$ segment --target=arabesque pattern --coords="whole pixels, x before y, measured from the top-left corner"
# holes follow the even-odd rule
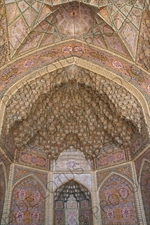
[[[111,225],[109,224],[115,225],[120,223],[125,224],[140,225],[138,217],[134,193],[132,185],[126,180],[123,178],[117,175],[111,175],[105,182],[99,192],[101,209],[102,221],[102,225]]]

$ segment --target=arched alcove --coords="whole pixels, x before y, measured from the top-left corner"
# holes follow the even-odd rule
[[[44,224],[45,220],[45,201],[44,197],[45,195],[45,191],[39,182],[31,176],[27,177],[28,178],[23,179],[14,186],[12,193],[10,212],[9,224],[13,225],[22,223],[26,225],[31,224],[35,224],[39,225]]]
[[[75,225],[77,224],[82,225],[86,224],[87,225],[92,225],[92,221],[91,200],[91,195],[89,191],[82,185],[78,183],[74,180],[70,180],[57,189],[56,190],[54,194],[54,217],[55,225]]]
[[[135,193],[133,186],[128,180],[116,174],[111,174],[104,182],[101,186],[99,190],[99,196],[100,202],[99,202],[101,213],[102,225],[109,224],[125,224],[125,223],[134,225],[139,224],[139,218],[138,218],[136,202]]]

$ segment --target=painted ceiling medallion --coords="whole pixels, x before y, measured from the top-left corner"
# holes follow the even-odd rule
[[[81,3],[81,4],[77,2],[74,2],[70,4],[66,4],[60,7],[60,8],[57,12],[56,17],[56,21],[57,19],[56,25],[60,33],[67,34],[67,35],[76,36],[81,35],[85,33],[93,26],[94,22],[93,14],[92,9],[88,7],[88,6]]]

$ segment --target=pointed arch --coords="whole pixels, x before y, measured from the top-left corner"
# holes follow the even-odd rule
[[[70,184],[71,183],[77,184],[76,185],[81,187],[81,186],[90,193],[90,190],[87,188],[89,187],[87,187],[83,184],[77,180],[75,179],[71,179],[63,183],[55,189],[55,193],[56,192],[60,189],[61,189],[62,186],[66,186]]]
[[[27,178],[31,178],[35,180],[40,184],[38,185],[42,185],[41,186],[46,193],[46,188],[43,184],[39,179],[38,177],[33,174],[28,174],[30,175],[27,175],[21,178],[13,185],[12,189],[14,189],[15,186],[19,183],[27,179]]]
[[[140,182],[141,178],[141,174],[142,174],[144,169],[145,163],[150,163],[150,159],[149,159],[145,157],[142,159],[142,160],[139,172],[138,178],[138,182]]]
[[[112,176],[115,175],[121,177],[126,180],[132,185],[133,185],[133,183],[129,178],[124,175],[117,172],[111,171],[113,172],[111,172],[103,179],[98,188],[98,192],[100,190],[103,185],[107,180],[108,179]]]
[[[75,178],[67,178],[67,180],[65,180],[58,184],[56,181],[56,184],[54,180],[53,183],[55,186],[55,188],[53,185],[53,188],[54,192],[63,185],[67,184],[70,180],[73,180],[77,183],[81,185],[86,188],[90,193],[91,191],[88,185],[82,182],[78,179],[74,177]]]
[[[11,85],[0,100],[0,107],[1,111],[0,122],[0,128],[2,127],[3,123],[6,106],[8,101],[15,93],[15,92],[27,83],[35,79],[53,71],[64,68],[70,65],[76,65],[98,74],[109,80],[110,80],[125,88],[128,91],[134,96],[135,96],[141,105],[143,110],[144,116],[149,132],[150,132],[150,125],[149,121],[150,115],[148,104],[144,96],[135,86],[118,75],[104,68],[99,65],[95,65],[95,64],[86,60],[81,58],[73,57],[68,57],[66,58],[61,60],[57,60],[57,61],[47,66],[43,66],[43,67],[30,73],[16,81],[13,85]],[[74,59],[71,63],[67,61],[71,59]]]
[[[129,111],[123,109],[123,103],[121,108],[121,112],[120,114],[120,110],[117,105],[117,117],[119,117],[120,118],[121,113],[123,116],[123,118],[121,118],[121,122],[120,127],[123,122],[123,124],[127,121],[126,125],[127,124],[129,119],[129,125],[132,126],[138,119],[138,124],[134,126],[134,128],[135,132],[130,132],[129,134],[131,138],[130,142],[134,149],[130,148],[132,153],[128,156],[134,157],[139,152],[140,148],[143,148],[147,141],[148,137],[148,130],[146,124],[144,127],[145,121],[145,119],[143,114],[142,109],[141,105],[147,103],[143,101],[141,101],[139,96],[143,97],[140,95],[138,95],[137,90],[133,90],[133,89],[132,85],[128,83],[122,78],[111,72],[109,72],[99,67],[92,64],[88,67],[88,66],[85,60],[81,59],[76,59],[76,65],[85,72],[84,69],[88,69],[89,73],[92,71],[92,76],[96,78],[97,80],[96,84],[97,83],[99,83],[100,88],[103,83],[103,78],[104,80],[104,84],[107,79],[107,81],[115,83],[120,87],[123,86],[123,89],[128,95],[130,91],[132,95],[130,97],[135,97],[134,99],[137,105],[137,106],[141,113],[137,113],[137,118],[133,119],[134,117],[128,119]],[[4,135],[8,141],[8,144],[11,140],[9,136],[12,132],[11,133],[11,128],[13,132],[15,126],[17,126],[17,134],[15,134],[19,136],[18,131],[18,127],[19,129],[22,125],[23,120],[26,119],[26,121],[29,125],[31,127],[29,122],[27,118],[27,114],[32,116],[34,106],[37,104],[39,105],[42,98],[46,99],[44,93],[44,86],[42,86],[42,91],[35,95],[32,95],[34,97],[32,98],[29,97],[30,95],[28,95],[27,99],[30,98],[31,100],[31,104],[27,104],[27,105],[26,109],[22,110],[22,107],[20,107],[20,112],[19,109],[14,111],[16,112],[12,116],[9,112],[13,111],[16,105],[16,101],[14,100],[15,104],[10,104],[10,101],[9,103],[12,107],[12,109],[8,106],[6,112],[5,111],[6,104],[7,104],[8,96],[4,97],[2,101],[4,108],[4,112],[2,109],[2,116],[4,118],[4,114],[8,115],[8,119],[6,119],[7,123],[4,123],[3,118],[2,119],[1,122],[7,125],[2,126],[2,128],[4,132],[6,128],[6,131]],[[49,71],[48,79],[49,77],[50,83],[47,90],[48,91],[51,86],[52,80],[51,81],[52,73],[50,72],[56,71],[56,69],[61,68],[64,66],[64,68],[68,66],[68,64],[66,61],[62,60],[62,66],[57,62],[50,65],[42,68],[29,74],[14,84],[6,94],[6,96],[9,92],[9,96],[12,100],[13,98],[11,97],[17,98],[19,93],[19,91],[15,97],[16,90],[22,88],[22,86],[26,85],[30,87],[30,83],[27,83],[33,80],[34,80],[34,83],[38,77],[43,78],[45,74],[45,80],[44,82],[46,83],[46,75]],[[17,143],[19,144],[21,149],[23,147],[22,142],[22,137],[17,139],[21,141]],[[136,139],[139,138],[140,140],[141,145],[140,146],[136,144]],[[52,153],[52,157],[57,157],[60,151],[54,156],[56,151],[55,150],[53,155]],[[36,132],[33,139],[38,138],[39,138],[39,134],[38,136]],[[110,123],[111,127],[114,122],[113,118],[113,116]],[[124,142],[119,137],[118,144]],[[37,97],[38,101],[34,105],[35,96]],[[48,148],[45,152],[47,153],[52,152]],[[95,94],[96,89],[93,89],[91,92]],[[56,84],[54,81],[55,86],[57,84],[59,83],[56,78]],[[115,100],[111,99],[110,104],[110,106],[113,101]],[[145,137],[142,136],[142,132],[144,132],[145,136]],[[31,135],[29,135],[29,142],[31,139]],[[22,101],[17,103],[21,106],[21,104]],[[113,141],[116,138],[118,139],[118,137],[113,137]],[[131,102],[129,103],[135,102],[131,98]],[[143,118],[139,120],[141,114]],[[126,137],[126,135],[129,132],[124,132]],[[12,137],[12,141],[15,139],[15,137]],[[23,97],[23,101],[27,101]],[[101,102],[101,98],[97,101]],[[101,104],[105,104],[102,100]],[[118,96],[117,101],[119,101],[119,97]],[[112,109],[114,106],[114,104],[112,104]],[[121,132],[120,131],[119,132],[117,128],[117,133]],[[67,67],[71,69],[73,68],[71,67]],[[44,104],[45,104],[46,100],[45,99]],[[30,108],[32,110],[27,110]],[[127,127],[125,125],[126,129],[127,131]],[[15,141],[13,146],[15,146]],[[54,126],[55,131],[56,127]],[[83,97],[83,101],[85,100]],[[13,117],[13,119],[9,118]],[[125,139],[129,139],[125,137],[125,138]],[[10,148],[8,147],[6,146],[6,148]],[[32,91],[32,86],[31,89]],[[4,102],[6,103],[5,105]],[[31,114],[29,113],[32,112]],[[140,129],[142,130],[137,130]],[[128,155],[128,151],[127,154]]]
[[[125,177],[117,173],[110,173],[102,183],[100,186],[99,191],[99,197],[100,201],[99,203],[101,211],[102,225],[106,224],[110,221],[115,224],[119,223],[118,222],[118,221],[124,223],[124,221],[128,220],[132,224],[138,224],[138,214],[136,205],[136,201],[135,197],[134,188],[131,181]]]

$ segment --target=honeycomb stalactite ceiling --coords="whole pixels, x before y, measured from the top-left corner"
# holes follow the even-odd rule
[[[88,62],[92,59],[94,63],[99,65],[118,74],[123,78],[127,76],[127,81],[142,91],[147,101],[150,88],[148,74],[144,77],[143,73],[147,72],[139,67],[142,67],[149,72],[149,5],[148,0],[127,0],[129,1],[118,0],[90,1],[82,3],[78,1],[63,2],[58,1],[7,0],[0,2],[0,49],[2,53],[0,57],[0,64],[2,71],[0,79],[1,90],[5,91],[19,76],[21,77],[39,68],[51,64],[54,60],[65,59],[75,53],[76,61],[80,57]],[[141,106],[135,97],[125,89],[117,84],[89,71],[76,66],[70,66],[27,82],[27,84],[20,88],[9,100],[5,113],[2,134],[2,139],[7,141],[5,146],[10,150],[22,151],[25,149],[38,149],[44,154],[48,154],[51,159],[57,159],[60,153],[71,148],[82,151],[87,158],[92,158],[97,156],[102,148],[110,144],[117,147],[125,149],[133,149],[133,157],[140,149],[135,142],[136,137],[135,132],[143,144],[146,143],[146,129],[143,128],[143,114]]]
[[[109,144],[116,145],[127,149],[131,147],[131,137],[134,132],[141,132],[143,113],[140,105],[136,98],[124,88],[113,82],[83,68],[73,65],[47,74],[28,82],[11,97],[7,105],[5,116],[3,131],[3,136],[5,140],[8,137],[12,136],[13,143],[14,147],[20,151],[32,147],[38,147],[52,159],[57,159],[61,152],[72,147],[81,151],[85,154],[86,158],[91,158],[96,157],[99,153],[100,149]]]

